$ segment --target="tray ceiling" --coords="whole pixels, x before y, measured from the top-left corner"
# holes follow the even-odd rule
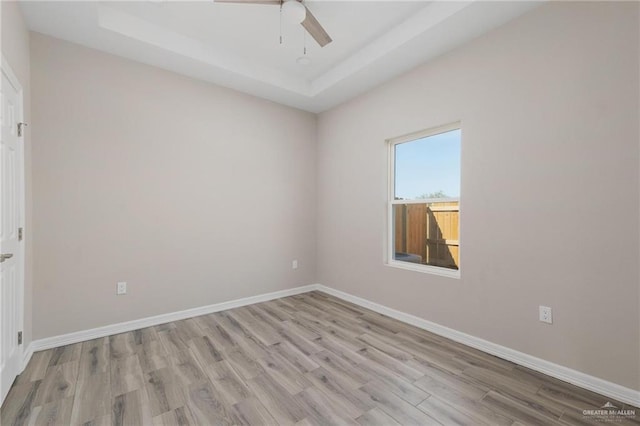
[[[283,44],[279,43],[280,29],[279,6],[264,5],[216,3],[212,1],[153,1],[113,2],[22,1],[21,6],[29,28],[35,31],[238,90],[274,101],[313,112],[326,110],[453,48],[534,8],[540,2],[427,1],[304,1],[307,6],[333,38],[333,42],[322,48],[296,23],[283,16],[282,23]],[[302,66],[295,61],[303,54],[305,44],[312,64]]]

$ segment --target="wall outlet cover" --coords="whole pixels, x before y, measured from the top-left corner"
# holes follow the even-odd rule
[[[552,316],[552,309],[551,307],[543,306],[539,306],[539,319],[540,321],[545,323],[552,324],[553,321]]]

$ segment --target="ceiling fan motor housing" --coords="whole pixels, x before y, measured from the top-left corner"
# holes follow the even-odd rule
[[[285,0],[282,6],[282,9],[285,14],[296,23],[302,23],[306,18],[306,9],[304,5],[300,1],[296,0]]]

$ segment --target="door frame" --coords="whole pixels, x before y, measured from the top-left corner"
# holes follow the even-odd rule
[[[25,250],[27,230],[25,216],[26,211],[25,202],[26,204],[25,181],[26,177],[25,170],[25,148],[24,144],[25,136],[24,130],[22,136],[18,138],[17,157],[18,193],[18,211],[19,215],[18,226],[23,229],[23,238],[18,245],[19,262],[17,266],[18,268],[18,319],[19,329],[23,334],[23,340],[22,344],[18,346],[18,353],[20,357],[20,374],[24,369],[28,360],[24,357],[30,352],[25,349],[24,321],[25,309],[25,300],[26,250]],[[0,71],[17,90],[16,123],[24,122],[24,92],[23,87],[3,53]]]

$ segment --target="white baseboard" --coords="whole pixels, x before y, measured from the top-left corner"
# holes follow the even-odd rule
[[[323,285],[317,285],[317,290],[393,318],[482,351],[580,387],[640,408],[640,392],[557,364],[491,342],[432,322],[364,299]]]
[[[34,352],[32,343],[30,343],[24,348],[23,357],[23,358],[21,370],[22,372],[24,370],[31,359],[32,356]]]
[[[25,350],[24,359],[26,364],[34,352],[138,329],[230,309],[317,290],[428,331],[539,372],[622,402],[640,407],[640,392],[518,351],[488,341],[370,301],[320,284],[313,284],[299,287],[176,312],[91,329],[33,341]]]
[[[244,306],[317,290],[318,286],[315,284],[303,286],[225,302],[195,308],[149,317],[66,334],[35,340],[30,345],[32,351],[34,352],[117,334],[166,323]]]

